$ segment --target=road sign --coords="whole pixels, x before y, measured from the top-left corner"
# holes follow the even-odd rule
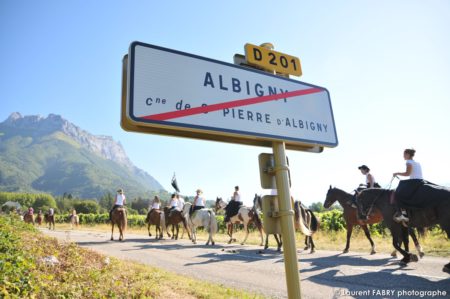
[[[288,149],[319,151],[322,146],[335,147],[338,143],[330,99],[328,91],[324,88],[215,60],[143,43],[133,42],[130,46],[123,87],[123,101],[122,126],[125,130],[230,142],[263,146],[272,146],[272,142],[285,142]]]
[[[265,69],[275,71],[279,73],[285,74],[289,74],[297,76],[301,76],[302,72],[299,58],[259,46],[254,45],[246,43],[245,47],[245,56],[248,64],[262,67]]]

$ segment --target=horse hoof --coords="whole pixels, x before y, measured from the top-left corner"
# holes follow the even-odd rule
[[[315,253],[315,250],[311,250],[310,253],[311,254]]]
[[[446,265],[445,265],[442,270],[444,270],[442,271],[450,274],[450,263]]]
[[[424,252],[420,252],[419,255],[420,258],[423,258],[425,254]]]
[[[305,246],[304,249],[305,250],[309,249],[309,247],[307,246]]]
[[[231,244],[232,240],[230,239],[228,243],[229,244]]]
[[[109,240],[113,241],[115,239],[112,238]]]
[[[240,245],[244,245],[244,242],[243,242],[241,243],[240,244]]]
[[[345,250],[341,253],[348,253],[350,251],[347,249],[343,249]]]
[[[398,253],[395,252],[391,253],[391,257],[397,258],[397,254]]]
[[[406,261],[402,260],[399,262],[399,265],[403,267],[406,266],[407,266],[408,263]]]
[[[410,257],[411,262],[418,262],[419,259],[418,258],[416,254],[411,254]]]
[[[376,254],[376,252],[377,251],[373,250],[369,253],[372,255]]]

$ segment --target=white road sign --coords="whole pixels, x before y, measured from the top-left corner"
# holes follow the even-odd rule
[[[267,141],[284,141],[287,148],[301,148],[305,146],[318,146],[335,147],[338,143],[329,93],[325,88],[211,59],[134,41],[129,50],[127,72],[127,94],[125,106],[126,112],[122,123],[127,123],[137,131],[144,131],[165,134],[184,135],[190,137],[258,145],[270,145]]]

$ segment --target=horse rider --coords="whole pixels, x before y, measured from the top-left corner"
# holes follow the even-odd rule
[[[226,213],[224,220],[225,223],[230,221],[230,218],[238,214],[239,210],[242,205],[242,202],[241,197],[239,191],[239,186],[235,186],[235,190],[229,203],[228,204],[225,208]]]
[[[406,199],[406,194],[411,194],[420,187],[423,183],[423,178],[421,165],[413,159],[416,151],[413,149],[405,149],[403,155],[405,161],[406,159],[406,170],[403,172],[397,172],[393,173],[393,177],[400,176],[409,176],[409,179],[400,181],[395,193],[396,197]],[[397,222],[408,222],[409,220],[406,210],[403,209],[399,209],[393,218]]]
[[[355,194],[354,195],[351,199],[349,203],[353,208],[357,208],[357,194],[361,191],[368,188],[381,188],[381,186],[376,182],[374,177],[370,172],[370,168],[366,165],[362,165],[357,168],[360,170],[361,174],[365,175],[366,179],[366,184],[360,184],[358,188],[355,190]]]
[[[178,203],[178,208],[181,212],[182,211],[184,206],[185,202],[184,198],[179,196],[178,192],[176,195],[176,196]]]
[[[205,203],[206,201],[202,195],[203,193],[201,189],[197,189],[196,192],[196,196],[195,196],[193,204],[189,213],[190,216],[196,211],[201,209],[205,207]]]
[[[33,215],[34,213],[34,209],[31,207],[29,207],[28,210],[28,215]]]
[[[54,209],[53,208],[49,208],[48,216],[53,216],[54,214]]]
[[[172,215],[172,211],[176,209],[178,209],[179,203],[178,205],[178,200],[175,193],[173,195],[172,193],[171,199],[169,205],[170,209],[169,210],[169,217],[173,216]]]
[[[160,210],[161,204],[160,198],[157,196],[155,196],[150,206],[150,213],[153,210]]]
[[[109,213],[110,221],[112,218],[112,213],[115,209],[119,207],[123,207],[125,205],[126,201],[126,198],[123,189],[118,189],[116,194],[114,206],[112,208]]]

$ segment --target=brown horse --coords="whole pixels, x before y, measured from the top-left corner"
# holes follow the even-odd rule
[[[331,185],[326,195],[326,199],[324,203],[324,207],[328,208],[337,201],[338,201],[342,208],[344,209],[343,216],[346,223],[347,235],[347,240],[345,250],[344,248],[343,253],[348,253],[350,244],[350,240],[354,226],[359,225],[363,229],[365,234],[371,245],[371,254],[375,254],[376,252],[374,243],[370,235],[369,230],[367,226],[369,224],[375,224],[380,222],[383,220],[383,216],[379,209],[376,208],[372,210],[368,220],[364,221],[358,219],[357,210],[351,206],[348,202],[350,202],[353,196],[353,195],[337,188],[332,188]],[[424,255],[423,251],[413,230],[409,230],[409,233],[411,236],[421,257]],[[392,252],[392,256],[396,256],[396,251]],[[407,243],[405,243],[405,247],[409,247]]]
[[[44,219],[45,219],[45,223],[49,225],[49,229],[51,230],[53,225],[53,230],[55,230],[55,222],[54,215],[45,214]]]
[[[34,225],[35,223],[34,219],[34,215],[33,214],[29,214],[29,212],[26,212],[23,217],[24,222],[26,223],[30,223]]]
[[[155,224],[156,228],[156,239],[162,239],[163,237],[163,230],[165,227],[165,219],[164,215],[162,211],[158,209],[151,209],[148,213],[145,222],[148,223],[148,231],[150,238],[152,235],[150,231],[150,226]],[[159,230],[159,235],[158,233]]]
[[[36,217],[36,220],[35,220],[38,225],[39,226],[43,225],[42,224],[43,219],[42,214],[43,213],[38,213]]]
[[[112,227],[111,236],[111,240],[113,240],[114,225],[117,225],[118,228],[120,233],[119,237],[119,241],[123,241],[124,237],[123,235],[125,230],[126,230],[127,224],[127,212],[125,207],[119,207],[115,209],[114,209],[111,214],[111,223]]]
[[[166,227],[168,228],[169,225],[172,225],[172,235],[170,235],[169,231],[170,230],[166,229],[167,235],[173,239],[178,240],[179,230],[179,223],[182,223],[185,231],[187,231],[189,239],[191,239],[186,220],[183,216],[182,212],[176,209],[175,209],[171,211],[169,207],[165,207],[164,210],[165,219]],[[176,228],[176,235],[174,232]]]

